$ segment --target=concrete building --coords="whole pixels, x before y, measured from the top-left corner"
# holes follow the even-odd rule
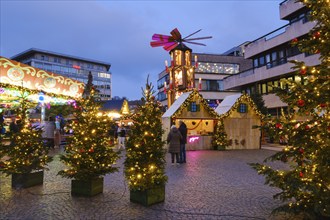
[[[219,103],[228,95],[232,94],[237,93],[237,89],[224,91],[224,86],[223,79],[228,76],[238,73],[242,71],[246,71],[252,68],[252,60],[246,59],[242,56],[238,56],[239,54],[235,52],[231,53],[228,53],[228,55],[216,54],[196,53],[192,53],[192,57],[197,56],[197,62],[198,64],[195,68],[195,72],[194,76],[195,80],[195,86],[197,89],[201,81],[201,87],[199,92],[212,108],[216,108]],[[164,69],[158,76],[157,86],[158,92],[157,97],[160,102],[165,106],[167,106],[167,97],[164,91],[164,81],[168,86],[170,82],[169,75]],[[195,65],[194,60],[191,64]]]
[[[294,60],[304,61],[309,66],[314,66],[320,63],[318,54],[308,54],[300,52],[297,47],[292,47],[291,43],[293,39],[301,40],[306,37],[309,32],[316,24],[308,20],[309,11],[302,3],[298,3],[293,0],[286,0],[279,4],[280,15],[280,19],[288,21],[288,24],[273,31],[245,45],[243,49],[245,59],[253,60],[253,68],[246,71],[240,71],[239,73],[228,76],[223,80],[225,91],[236,90],[244,91],[250,94],[258,93],[262,95],[270,114],[276,116],[280,114],[280,108],[284,108],[288,105],[282,102],[273,92],[273,87],[279,87],[284,88],[289,86],[279,80],[285,78],[299,81],[303,80],[299,77],[293,75],[292,64],[287,61]]]
[[[110,100],[112,97],[112,76],[110,70],[111,64],[105,62],[89,59],[58,53],[34,48],[32,48],[11,57],[11,59],[31,66],[37,68],[47,71],[62,75],[66,77],[86,83],[88,79],[88,73],[91,72],[93,76],[93,83],[100,92],[100,98],[103,100]]]

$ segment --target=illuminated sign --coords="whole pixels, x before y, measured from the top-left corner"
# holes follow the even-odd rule
[[[200,137],[196,136],[191,136],[193,137],[189,137],[188,141],[189,143],[193,143],[198,141]]]
[[[73,65],[73,68],[77,69],[81,69],[81,67],[77,65]]]

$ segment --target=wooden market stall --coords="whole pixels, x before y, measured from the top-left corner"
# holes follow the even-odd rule
[[[260,126],[261,122],[262,113],[257,109],[255,104],[251,98],[246,94],[235,94],[226,97],[219,105],[215,110],[219,116],[219,120],[223,120],[224,125],[226,134],[230,144],[226,149],[260,149],[261,145],[260,141],[261,139],[261,133],[259,129],[255,129],[252,127],[256,125]]]
[[[165,131],[163,138],[165,141],[169,132],[171,125],[175,124],[179,128],[179,121],[182,120],[186,124],[188,131],[187,139],[186,150],[208,150],[213,149],[211,144],[214,130],[214,120],[216,119],[217,115],[213,109],[209,107],[207,103],[202,96],[196,89],[182,94],[170,107],[167,111],[163,114],[162,119],[163,128]]]

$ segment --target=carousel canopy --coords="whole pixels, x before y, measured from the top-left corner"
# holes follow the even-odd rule
[[[81,97],[85,84],[82,82],[47,71],[42,70],[16,61],[5,58],[0,56],[0,103],[14,102],[18,100],[22,95],[27,96],[29,100],[33,102],[54,103],[61,103],[67,100]],[[22,92],[20,88],[24,88],[25,94],[21,94]]]

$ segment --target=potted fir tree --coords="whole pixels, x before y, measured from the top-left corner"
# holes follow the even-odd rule
[[[226,147],[230,146],[230,142],[227,138],[227,135],[225,131],[224,123],[222,119],[219,119],[217,122],[215,129],[214,138],[213,136],[212,145],[213,145],[215,150],[225,150],[226,148]]]
[[[112,122],[108,116],[98,114],[99,112],[100,103],[96,99],[96,92],[92,85],[92,78],[90,73],[88,82],[85,89],[84,96],[73,104],[74,108],[74,114],[75,118],[74,122],[68,125],[73,131],[73,135],[68,137],[65,153],[61,155],[60,160],[68,166],[68,169],[61,170],[58,174],[64,177],[73,179],[71,183],[71,194],[79,196],[93,196],[103,192],[103,176],[109,173],[117,172],[118,168],[113,166],[119,158],[119,152],[115,152],[109,136],[109,131]]]
[[[27,100],[28,90],[20,88],[21,91],[20,104],[17,110],[17,117],[19,117],[19,121],[17,125],[17,131],[9,133],[10,146],[2,146],[2,154],[6,156],[7,159],[1,163],[1,171],[8,175],[12,175],[12,188],[25,188],[37,185],[43,184],[44,169],[46,169],[46,165],[51,161],[51,157],[48,156],[48,147],[45,146],[42,139],[42,128],[40,127],[33,126],[29,123],[27,110],[31,103]]]
[[[167,177],[165,174],[165,151],[163,147],[165,143],[162,139],[163,130],[162,128],[161,117],[162,113],[160,103],[156,101],[153,95],[152,87],[151,83],[149,84],[147,79],[146,87],[143,93],[142,103],[136,108],[135,112],[130,116],[133,121],[133,125],[131,127],[131,134],[126,146],[126,156],[124,173],[129,185],[130,193],[130,201],[142,204],[146,206],[165,201],[165,184],[167,181]]]

